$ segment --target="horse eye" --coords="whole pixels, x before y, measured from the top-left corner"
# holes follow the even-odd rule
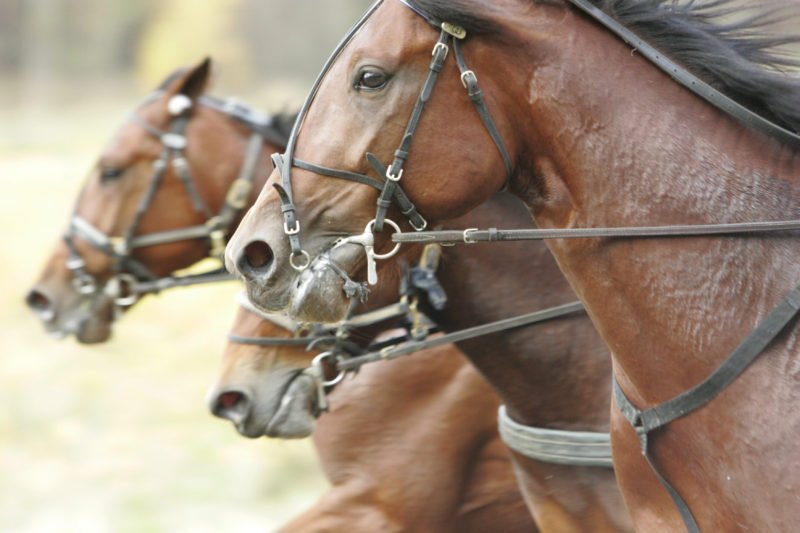
[[[356,84],[356,89],[373,90],[382,89],[387,83],[389,78],[385,73],[375,70],[363,70],[361,73]]]
[[[103,167],[100,171],[101,181],[104,182],[113,180],[118,178],[124,173],[124,169],[111,167]]]

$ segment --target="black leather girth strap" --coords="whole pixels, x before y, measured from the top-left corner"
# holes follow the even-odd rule
[[[678,493],[660,473],[649,454],[648,443],[648,433],[692,412],[709,402],[730,384],[753,362],[800,311],[800,284],[791,291],[710,376],[697,385],[673,398],[655,406],[642,410],[635,407],[626,396],[614,377],[612,382],[614,399],[622,415],[631,423],[639,438],[643,454],[661,483],[669,493],[679,510],[688,530],[693,533],[700,532],[688,506]]]

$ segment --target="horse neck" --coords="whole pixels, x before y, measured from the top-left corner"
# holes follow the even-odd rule
[[[607,430],[610,362],[607,350],[585,315],[578,314],[542,324],[517,329],[463,343],[459,346],[480,371],[501,394],[512,415],[521,422],[542,427]],[[459,247],[446,249],[438,275],[450,299],[445,310],[434,316],[445,329],[455,330],[519,315],[574,301],[576,297],[546,247],[540,243],[503,243],[489,253],[481,247]],[[501,194],[467,215],[450,223],[452,227],[495,226],[500,224],[523,227],[529,224],[529,216],[523,205],[509,195]]]
[[[800,217],[800,158],[792,149],[744,127],[684,89],[608,33],[581,18],[569,14],[557,39],[565,43],[552,63],[538,67],[529,79],[530,117],[535,129],[527,128],[528,141],[536,152],[516,189],[538,190],[539,194],[524,196],[538,225],[542,227],[589,227],[716,223],[787,219]],[[774,236],[741,238],[631,239],[596,241],[552,241],[549,245],[612,350],[622,378],[635,400],[657,401],[670,397],[705,377],[736,346],[781,297],[800,281],[800,250],[795,239]],[[697,364],[676,365],[685,356]],[[649,383],[646,393],[635,385]],[[648,358],[641,358],[642,347],[647,347]],[[786,343],[797,341],[795,333]]]

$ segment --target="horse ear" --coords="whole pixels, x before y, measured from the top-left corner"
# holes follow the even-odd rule
[[[208,85],[211,71],[211,58],[207,57],[198,65],[191,69],[181,86],[178,92],[192,99],[195,99],[204,93]]]
[[[172,80],[165,89],[165,92],[170,95],[183,95],[193,100],[203,94],[206,90],[210,80],[211,68],[211,58],[207,57],[201,62],[195,66],[182,72]]]

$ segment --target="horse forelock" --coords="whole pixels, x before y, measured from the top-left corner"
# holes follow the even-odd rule
[[[591,0],[591,2],[659,50],[717,89],[763,116],[794,131],[800,131],[800,59],[792,56],[788,47],[800,45],[800,36],[785,34],[778,25],[800,18],[800,10],[772,0],[751,4],[733,0]],[[496,34],[506,31],[499,21],[497,6],[476,0],[408,0],[414,6],[439,19],[463,26],[469,34]],[[567,0],[518,0],[523,4],[568,4]]]

